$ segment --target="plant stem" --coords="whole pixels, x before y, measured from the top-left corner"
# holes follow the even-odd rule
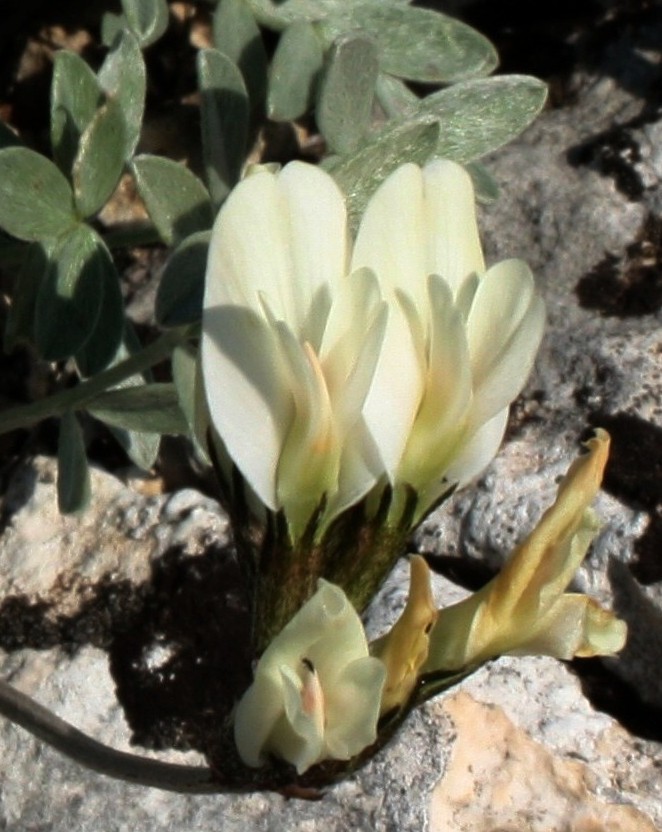
[[[0,435],[20,428],[24,428],[48,417],[58,416],[67,411],[80,409],[102,393],[118,385],[132,376],[158,363],[169,356],[175,347],[187,339],[193,333],[190,327],[169,330],[151,344],[129,358],[70,389],[63,390],[47,398],[11,409],[0,415]]]
[[[216,793],[230,790],[218,781],[212,769],[204,766],[191,766],[167,763],[116,750],[97,741],[83,733],[4,681],[0,679],[0,713],[78,763],[99,773],[139,785],[182,793]]]

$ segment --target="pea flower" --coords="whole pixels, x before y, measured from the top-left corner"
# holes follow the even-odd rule
[[[301,534],[313,513],[323,506],[326,523],[360,500],[377,484],[409,485],[418,493],[418,519],[444,492],[471,479],[491,461],[503,436],[509,404],[526,383],[542,333],[544,309],[526,264],[509,259],[486,270],[478,236],[473,189],[469,175],[454,162],[437,160],[423,168],[405,163],[384,181],[368,204],[353,246],[348,234],[345,200],[332,178],[321,169],[296,161],[276,173],[263,169],[245,178],[231,193],[214,223],[207,269],[202,334],[202,372],[211,420],[226,450],[260,501],[273,512],[283,509],[294,538]]]
[[[381,713],[384,714],[394,708],[403,706],[409,698],[417,683],[420,670],[428,658],[430,633],[438,616],[438,611],[435,606],[432,592],[429,567],[421,556],[415,555],[410,558],[410,587],[406,605],[400,617],[388,633],[371,644],[371,653],[384,663],[386,670],[386,679],[381,704]]]
[[[264,762],[265,755],[272,754],[293,764],[300,774],[316,763],[326,759],[348,760],[375,741],[382,693],[386,672],[383,662],[369,655],[365,633],[358,615],[340,588],[320,579],[318,591],[294,616],[264,652],[257,666],[253,683],[239,702],[235,717],[235,740],[241,758],[247,765],[256,767]]]
[[[584,557],[598,526],[596,518],[589,506],[599,489],[609,450],[609,436],[603,429],[587,443],[589,452],[574,462],[559,487],[555,503],[547,510],[534,530],[516,549],[500,573],[481,590],[459,603],[441,610],[431,634],[426,671],[453,670],[470,667],[500,655],[544,654],[566,659],[612,654],[623,648],[627,631],[626,624],[586,595],[565,591]]]

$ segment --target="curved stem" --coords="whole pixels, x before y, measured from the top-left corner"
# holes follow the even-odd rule
[[[0,713],[78,763],[96,772],[139,785],[184,793],[216,793],[230,790],[218,781],[212,769],[204,766],[191,766],[167,763],[116,750],[99,742],[88,736],[3,680],[0,680]]]

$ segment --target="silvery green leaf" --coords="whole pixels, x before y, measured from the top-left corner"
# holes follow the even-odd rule
[[[158,288],[155,305],[155,316],[159,326],[168,327],[194,323],[201,319],[207,256],[211,232],[203,231],[189,236],[175,249],[164,268]]]
[[[144,109],[146,85],[146,72],[143,57],[136,37],[129,30],[124,30],[115,40],[98,74],[99,82],[109,97],[115,98],[119,104],[126,123],[125,146],[125,159],[130,159],[139,140]]]
[[[281,31],[291,24],[298,22],[313,22],[322,20],[333,14],[346,15],[352,7],[358,0],[247,0],[256,19],[260,24],[276,30]],[[376,5],[400,5],[410,0],[360,0],[360,2],[371,2]]]
[[[497,67],[498,59],[495,49],[485,37],[464,23],[435,11],[399,3],[358,0],[324,18],[319,24],[321,32],[329,45],[341,34],[360,29],[374,39],[377,45],[381,69],[389,74],[410,80],[429,83],[453,83],[464,79],[488,75]]]
[[[131,165],[138,190],[145,204],[150,217],[163,241],[171,245],[176,244],[193,233],[210,228],[213,221],[213,215],[209,195],[203,183],[187,168],[181,163],[162,157],[145,154],[135,157]]]
[[[159,454],[161,439],[161,434],[128,430],[108,426],[111,433],[133,463],[142,470],[148,471],[154,466]]]
[[[423,164],[431,157],[437,142],[438,126],[435,120],[431,118],[410,123],[397,124],[384,130],[350,157],[342,158],[326,168],[336,180],[347,197],[349,221],[351,228],[355,229],[369,199],[379,185],[392,171],[405,162]]]
[[[224,54],[215,49],[203,49],[198,54],[197,62],[199,85],[201,97],[202,143],[207,182],[214,205],[218,207],[238,180],[245,157],[248,126],[248,96],[241,73],[235,64]]]
[[[214,13],[213,22],[213,40],[215,48],[229,58],[241,71],[249,96],[252,110],[261,110],[266,96],[267,74],[267,58],[262,36],[249,4],[244,0],[220,0]]]
[[[34,313],[37,294],[48,267],[48,252],[43,244],[34,241],[28,246],[16,280],[14,284],[11,304],[8,310],[4,336],[4,348],[7,353],[11,352],[18,343],[25,342],[32,343],[34,328]]]
[[[310,23],[303,21],[292,24],[285,29],[280,38],[272,60],[269,78],[267,108],[269,118],[276,121],[289,121],[300,117],[306,112],[312,101],[317,82],[323,63],[323,52],[321,40]]]
[[[477,198],[480,202],[487,203],[495,201],[499,195],[499,187],[495,180],[484,166],[476,162],[471,162],[464,165],[471,176]]]
[[[186,434],[188,430],[187,421],[180,407],[174,383],[154,383],[148,385],[134,386],[110,391],[102,394],[89,403],[88,409],[91,414],[108,425],[133,431],[166,434]]]
[[[438,118],[440,131],[435,155],[461,162],[471,161],[497,149],[520,134],[538,115],[545,103],[547,92],[546,84],[535,78],[521,75],[505,75],[462,82],[428,96],[420,101],[417,113],[421,115],[433,115]]]
[[[108,47],[112,46],[116,38],[120,35],[122,31],[128,27],[128,22],[124,14],[116,14],[112,12],[106,12],[102,14],[101,23],[101,40],[104,46]]]
[[[375,91],[377,101],[387,117],[395,119],[401,119],[411,114],[419,104],[419,97],[410,90],[402,80],[393,76],[380,72],[377,79]]]
[[[25,147],[15,146],[0,150],[0,227],[12,235],[22,240],[35,241],[57,236],[67,231],[78,221],[75,211],[71,188],[63,174],[49,159]]]
[[[126,21],[137,38],[140,45],[144,48],[159,39],[167,29],[169,12],[166,0],[122,0],[122,5]]]
[[[58,506],[60,512],[64,514],[78,513],[86,508],[89,503],[91,491],[90,484],[90,474],[82,431],[76,415],[71,412],[65,412],[60,420],[58,447],[58,465],[57,484]]]
[[[90,337],[96,326],[103,296],[103,275],[105,260],[101,241],[93,230],[88,225],[79,225],[59,241],[52,254],[46,276],[42,281],[36,298],[35,317],[35,342],[43,358],[47,360],[57,360],[67,358],[77,352]]]
[[[123,169],[126,149],[126,131],[125,120],[117,99],[109,98],[105,104],[99,108],[81,136],[72,172],[74,195],[79,214],[83,217],[90,217],[102,208],[116,187]]]
[[[339,37],[330,48],[324,71],[321,76],[316,114],[317,123],[331,151],[343,155],[353,152],[359,145],[369,126],[379,65],[376,45],[372,40],[356,33],[350,33]]]
[[[96,324],[89,337],[75,356],[77,366],[80,374],[85,377],[90,377],[107,368],[115,357],[120,346],[124,332],[124,305],[120,285],[120,278],[109,252],[103,243],[99,241],[97,258],[101,271],[101,288],[102,296],[100,312]]]
[[[78,150],[80,138],[94,117],[104,98],[103,92],[95,74],[86,62],[76,53],[66,50],[56,52],[54,58],[50,108],[51,114],[50,132],[53,157],[59,167],[66,175],[70,174]]]

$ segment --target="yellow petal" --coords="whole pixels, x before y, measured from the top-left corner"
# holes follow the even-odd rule
[[[412,556],[410,560],[410,588],[407,603],[400,617],[389,633],[371,645],[371,653],[381,660],[386,667],[386,681],[382,698],[381,713],[385,713],[407,701],[417,681],[418,673],[428,656],[430,633],[438,615],[432,594],[430,579],[430,571],[425,560],[419,556]]]
[[[546,653],[562,658],[612,653],[621,648],[625,638],[625,625],[585,596],[563,593],[587,551],[598,525],[595,514],[587,507],[599,489],[609,450],[609,435],[599,429],[587,445],[590,452],[573,463],[559,488],[556,501],[529,536],[515,551],[500,573],[482,589],[464,601],[441,611],[432,634],[426,670],[454,670],[470,666],[505,653],[526,654]]]
[[[598,529],[586,514],[586,510],[598,492],[609,453],[610,438],[606,431],[598,429],[594,437],[585,444],[589,452],[574,461],[560,485],[555,502],[544,514],[535,529],[515,551],[495,580],[495,586],[491,604],[495,615],[505,614],[521,602],[522,597],[526,594],[529,604],[534,596],[543,606],[546,599],[559,595],[568,586],[587,550],[591,534]],[[584,545],[571,545],[581,529],[580,542]]]

